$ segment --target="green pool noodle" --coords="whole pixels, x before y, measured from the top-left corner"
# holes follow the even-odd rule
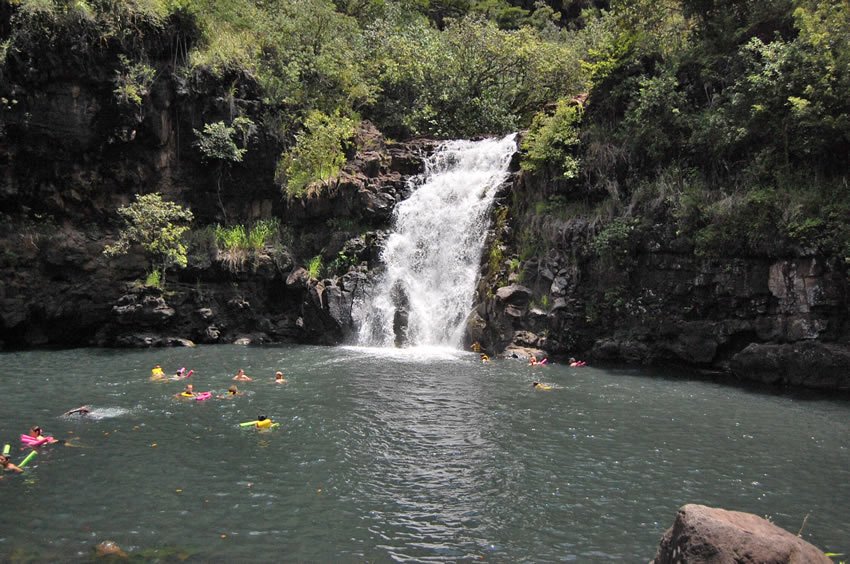
[[[33,450],[27,456],[19,465],[18,463],[18,467],[22,468],[26,466],[37,454],[37,452]]]
[[[3,450],[3,454],[4,456],[8,456],[10,453],[11,448],[10,444],[5,444]]]

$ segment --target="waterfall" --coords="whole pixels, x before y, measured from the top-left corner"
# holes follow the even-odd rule
[[[515,134],[499,140],[453,141],[442,144],[426,162],[425,172],[411,196],[397,205],[394,211],[394,230],[388,238],[381,258],[385,268],[368,297],[359,304],[354,316],[360,323],[359,344],[369,346],[413,345],[459,347],[465,322],[471,307],[491,208],[498,187],[507,179],[509,163],[516,150]]]

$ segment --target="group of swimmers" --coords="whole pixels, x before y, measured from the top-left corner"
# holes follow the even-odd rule
[[[482,363],[490,363],[490,358],[486,353],[482,352],[482,348],[479,342],[475,341],[470,347],[473,352],[479,353],[480,359]],[[548,364],[548,358],[543,358],[542,360],[538,360],[536,356],[532,354],[528,356],[528,366],[540,366]],[[555,389],[553,385],[544,383],[537,381],[532,382],[532,388],[545,391]],[[568,362],[570,367],[581,367],[586,366],[587,362],[577,360],[571,357]],[[515,354],[513,358],[519,358]]]
[[[44,445],[62,442],[51,436],[44,435],[40,426],[32,426],[27,434],[20,435],[22,444],[33,449],[29,455],[21,462],[17,464],[13,463],[10,456],[10,445],[7,444],[0,455],[0,472],[7,472],[22,473],[26,465],[36,453],[36,448]],[[151,371],[151,381],[172,381],[190,378],[194,371],[183,368],[176,371],[173,377],[167,377],[161,366],[157,364]],[[184,390],[175,396],[179,398],[194,399],[207,399],[213,396],[211,392],[195,392],[191,383],[187,383]],[[240,425],[244,427],[251,426],[261,429],[269,429],[279,425],[264,415],[259,415],[255,421],[247,422]],[[84,405],[65,412],[62,416],[85,416],[91,413],[91,407]],[[234,383],[228,389],[226,393],[216,397],[224,399],[233,398],[242,394]],[[242,368],[231,379],[235,381],[246,382],[254,381],[251,377],[246,374]],[[273,380],[275,384],[287,384],[286,380],[282,371],[277,371]]]
[[[10,457],[11,446],[6,444],[0,457],[0,466],[3,472],[9,472],[22,473],[25,467],[32,459],[36,453],[36,447],[46,444],[51,444],[61,442],[53,437],[44,435],[40,426],[32,426],[27,434],[21,434],[21,440],[24,445],[34,449],[17,465],[13,463]]]
[[[192,370],[186,371],[185,367],[176,371],[174,377],[168,378],[161,366],[157,363],[151,371],[151,381],[158,381],[179,380],[188,378],[195,372]],[[212,392],[196,392],[192,383],[187,383],[183,391],[174,395],[178,399],[192,399],[198,401],[204,401],[213,397]],[[265,429],[277,426],[272,420],[261,414],[256,421],[248,422],[241,426],[254,426],[259,429]],[[219,399],[231,399],[244,394],[238,388],[236,384],[231,384],[224,394],[215,396]],[[255,379],[245,373],[244,369],[240,368],[232,378],[233,381],[244,382],[250,382]],[[276,371],[273,382],[277,384],[287,384],[286,380],[282,371]]]

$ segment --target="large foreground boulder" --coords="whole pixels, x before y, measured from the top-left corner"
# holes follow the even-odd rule
[[[663,535],[653,563],[662,564],[710,563],[715,564],[832,564],[831,560],[818,548],[762,518],[752,514],[707,507],[702,505],[688,504],[679,509],[673,526]]]

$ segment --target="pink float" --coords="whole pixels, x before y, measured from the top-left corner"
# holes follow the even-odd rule
[[[208,391],[206,392],[201,392],[195,395],[193,399],[196,401],[204,401],[209,399],[212,397],[212,393]]]
[[[57,441],[51,436],[34,437],[24,434],[20,435],[21,442],[28,446],[40,446],[47,443],[52,443]]]

